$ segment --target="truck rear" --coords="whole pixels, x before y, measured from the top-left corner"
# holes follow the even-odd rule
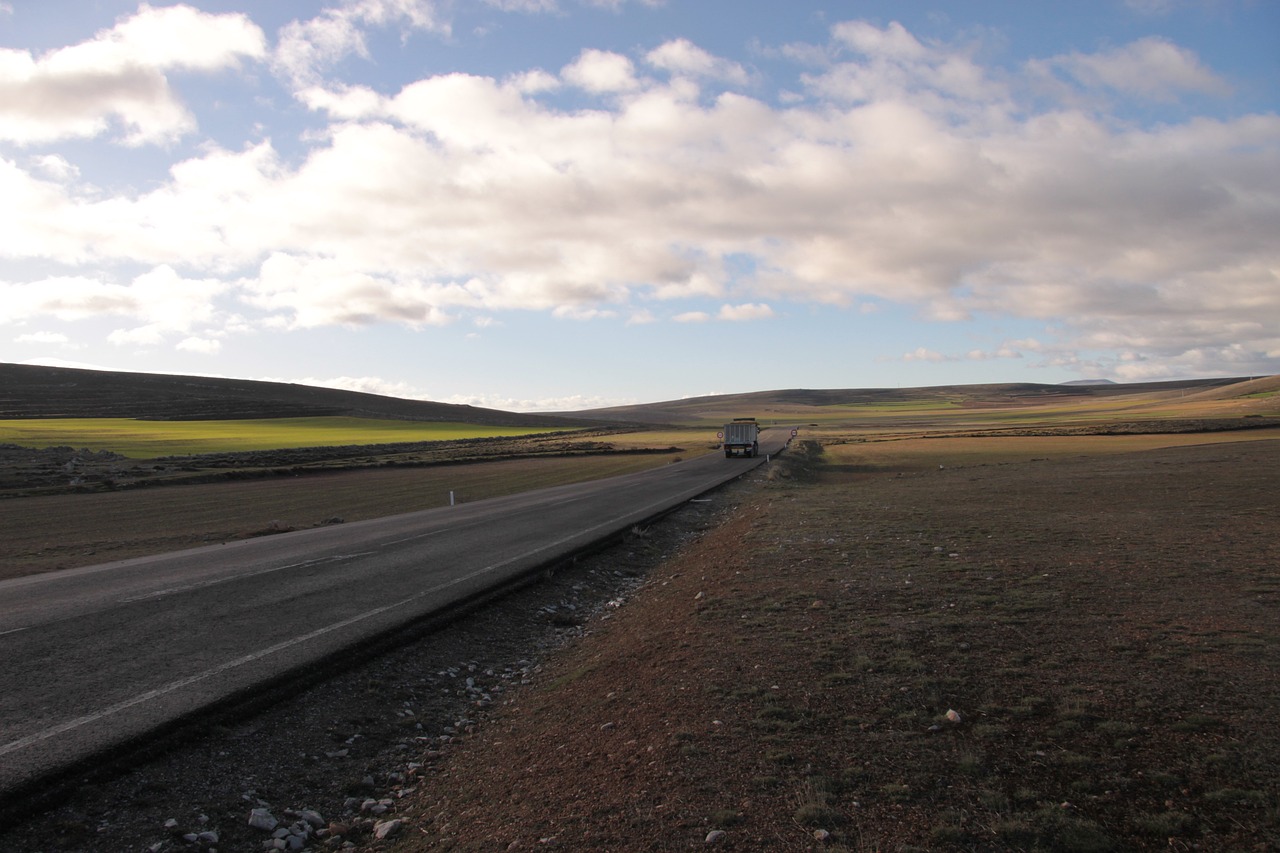
[[[738,418],[726,424],[723,430],[722,445],[726,459],[735,456],[755,457],[758,453],[758,444],[759,426],[754,418]]]

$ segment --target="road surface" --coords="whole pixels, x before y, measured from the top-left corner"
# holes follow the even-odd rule
[[[449,507],[9,580],[0,587],[0,800],[34,789],[42,782],[224,704],[243,700],[340,654],[462,603],[627,530],[752,469],[783,448],[793,432],[788,428],[762,432],[760,458],[727,460],[718,452],[646,472]]]

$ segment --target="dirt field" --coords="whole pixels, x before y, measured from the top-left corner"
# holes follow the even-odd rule
[[[911,443],[801,443],[767,468],[613,548],[454,627],[311,689],[252,719],[220,726],[132,770],[55,796],[52,810],[0,831],[0,847],[17,851],[260,851],[271,835],[246,826],[249,808],[266,802],[282,820],[314,808],[326,818],[307,849],[664,851],[694,849],[908,851],[1280,850],[1280,492],[1280,439],[1230,441],[1216,434],[1208,443],[1141,451],[1132,436],[1063,439],[1030,438],[1032,455],[1001,440],[935,439]],[[373,838],[379,821],[403,821],[387,841]],[[281,490],[282,507],[294,479],[257,483]],[[184,841],[201,830],[217,834],[217,844]],[[370,816],[368,802],[385,803],[386,814]]]
[[[579,644],[553,658],[533,688],[519,692],[430,770],[408,802],[400,850],[683,850],[712,843],[725,850],[1280,850],[1280,539],[1280,441],[1252,441],[1103,456],[873,474],[812,464],[763,485],[737,517],[665,564],[632,601]]]

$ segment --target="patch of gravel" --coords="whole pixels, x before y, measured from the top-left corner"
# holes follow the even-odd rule
[[[633,528],[622,541],[544,573],[537,581],[418,639],[307,688],[299,687],[282,701],[248,718],[224,721],[183,733],[182,740],[158,756],[71,782],[54,791],[42,811],[24,814],[0,827],[0,850],[12,851],[81,851],[85,853],[341,849],[396,836],[404,827],[396,818],[397,803],[414,792],[420,777],[513,692],[540,672],[547,654],[585,636],[593,619],[607,619],[639,587],[650,571],[727,517],[754,474],[687,504],[649,526]]]

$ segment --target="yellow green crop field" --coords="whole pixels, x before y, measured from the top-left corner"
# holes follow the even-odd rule
[[[381,420],[346,417],[299,418],[211,421],[150,421],[122,418],[100,419],[44,419],[0,420],[0,443],[39,448],[58,446],[111,451],[130,458],[144,459],[162,456],[307,447],[397,443],[493,437],[510,437],[549,432],[545,427],[505,427],[460,423]]]

